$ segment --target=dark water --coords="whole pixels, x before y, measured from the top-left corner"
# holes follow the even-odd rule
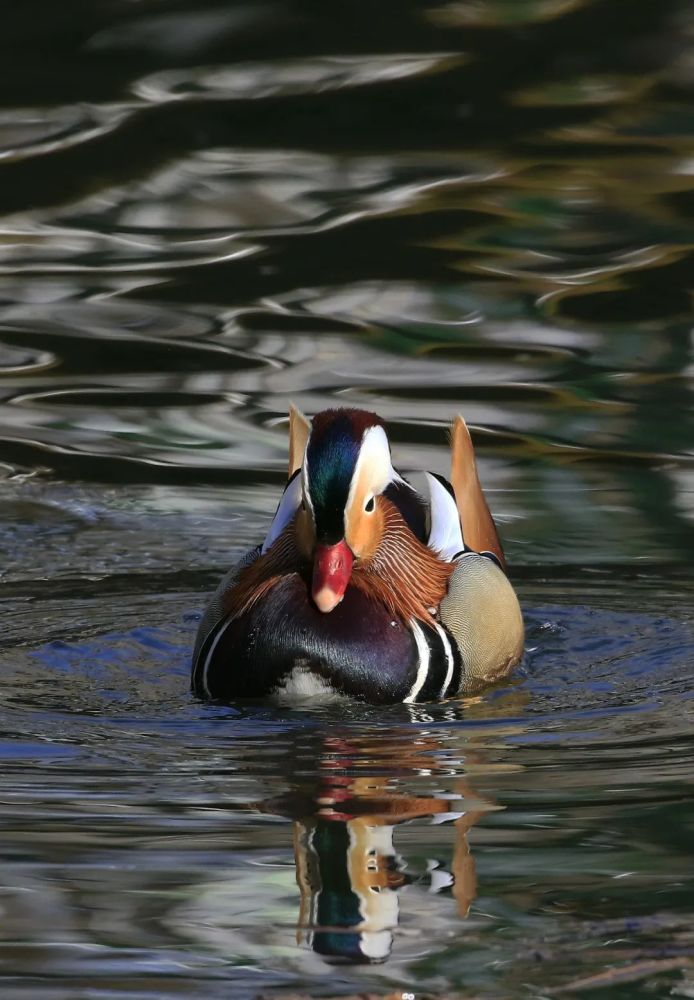
[[[667,0],[517,0],[345,3],[26,0],[3,9],[0,43],[0,663],[0,995],[8,1000],[156,1000],[402,991],[484,998],[547,997],[578,980],[600,998],[694,997],[694,642],[691,562],[694,548],[694,18],[691,5]],[[389,420],[399,465],[446,472],[445,426],[458,409],[467,417],[528,620],[528,662],[510,683],[463,703],[385,710],[201,706],[188,693],[189,651],[203,597],[235,555],[262,534],[283,479],[288,401],[309,413],[338,402],[375,408]]]

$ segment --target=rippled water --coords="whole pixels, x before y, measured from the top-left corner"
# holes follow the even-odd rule
[[[4,680],[0,710],[0,994],[9,1000],[138,1000],[408,992],[476,998],[546,997],[571,986],[614,998],[694,996],[693,612],[694,20],[690,4],[673,0],[454,0],[313,5],[302,1],[33,1],[3,12],[0,126],[0,660]],[[264,530],[283,481],[288,401],[311,413],[336,401],[375,408],[390,421],[397,465],[446,472],[445,427],[459,409],[469,422],[528,622],[528,660],[511,681],[473,699],[432,706],[270,709],[261,705],[203,706],[188,695],[189,655],[200,609],[222,570]]]

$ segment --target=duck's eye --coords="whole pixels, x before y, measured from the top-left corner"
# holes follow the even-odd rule
[[[370,496],[367,500],[364,508],[365,512],[370,513],[374,511],[375,507],[375,496]]]

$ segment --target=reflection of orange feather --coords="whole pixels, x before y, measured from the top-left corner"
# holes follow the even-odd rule
[[[340,863],[336,854],[321,853],[320,842],[311,838],[318,822],[334,822],[348,832],[345,858],[349,889],[368,903],[361,913],[364,921],[351,930],[367,931],[379,928],[378,892],[397,891],[408,880],[393,846],[393,832],[399,823],[436,816],[451,817],[453,852],[449,868],[442,866],[452,877],[450,888],[460,917],[466,918],[477,892],[476,868],[468,840],[469,830],[497,804],[474,791],[461,773],[450,786],[447,778],[451,773],[450,751],[454,747],[466,757],[466,766],[490,766],[485,757],[473,752],[469,734],[454,743],[425,731],[406,727],[389,729],[384,739],[382,733],[337,732],[331,736],[321,738],[311,754],[317,771],[308,784],[291,785],[287,812],[276,799],[253,805],[263,811],[290,816],[294,821],[294,844],[297,881],[301,895],[297,940],[302,942],[304,931],[322,930],[315,911],[315,901],[323,886],[321,864],[333,866]],[[421,796],[407,786],[412,780],[419,786],[421,771],[431,776],[434,785],[446,784],[455,795],[439,796],[431,791]],[[397,910],[387,909],[380,915],[397,921]],[[294,812],[297,802],[306,810]]]
[[[351,582],[372,600],[385,606],[391,614],[405,622],[414,619],[430,624],[434,621],[429,609],[437,608],[446,592],[447,584],[453,565],[442,560],[430,549],[416,539],[397,509],[388,499],[378,498],[382,513],[383,534],[372,559],[355,561]],[[236,584],[226,596],[226,609],[235,616],[241,616],[266,595],[283,578],[296,572],[308,578],[310,566],[301,555],[296,542],[296,518],[287,527],[267,552],[242,571]]]

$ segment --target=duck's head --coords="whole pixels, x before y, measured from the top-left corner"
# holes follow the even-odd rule
[[[312,598],[322,612],[331,612],[342,599],[350,581],[354,561],[371,561],[379,547],[385,530],[384,511],[380,497],[391,482],[402,480],[392,467],[389,444],[382,420],[375,413],[351,409],[337,409],[319,412],[311,422],[300,475],[302,500],[297,516],[297,534],[305,554],[313,559]]]

